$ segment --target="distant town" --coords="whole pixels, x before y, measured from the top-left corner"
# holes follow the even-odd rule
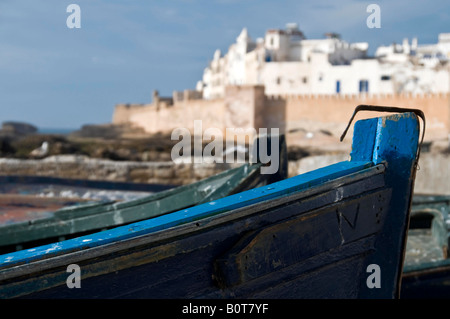
[[[402,39],[401,43],[378,47],[373,58],[367,55],[369,46],[368,42],[349,43],[343,40],[339,34],[327,32],[325,39],[307,39],[296,23],[289,23],[284,30],[268,30],[263,38],[252,39],[245,27],[235,41],[223,55],[218,49],[214,54],[212,61],[204,70],[203,79],[197,83],[196,91],[200,91],[206,100],[224,96],[225,85],[264,85],[266,94],[271,95],[296,94],[354,94],[367,92],[375,94],[410,93],[429,93],[450,92],[449,73],[450,47],[450,32],[437,35],[438,42],[434,44],[420,44],[418,39]]]
[[[196,83],[195,88],[172,92],[172,96],[162,97],[154,89],[152,102],[145,104],[124,103],[116,105],[113,116],[113,124],[129,124],[144,129],[147,133],[168,132],[178,127],[193,129],[193,120],[203,120],[204,128],[213,127],[224,130],[228,127],[255,128],[253,129],[276,127],[282,132],[291,132],[297,130],[326,130],[336,136],[342,131],[357,104],[392,105],[422,109],[427,117],[427,139],[447,139],[450,131],[449,99],[450,95],[450,33],[441,33],[436,35],[437,42],[433,44],[421,44],[418,38],[400,39],[400,43],[377,47],[373,56],[368,55],[369,42],[348,43],[335,33],[326,33],[322,39],[308,39],[295,23],[287,23],[284,29],[268,29],[264,36],[254,39],[246,28],[242,29],[235,42],[230,45],[227,52],[215,51],[209,64],[205,66],[202,78]]]

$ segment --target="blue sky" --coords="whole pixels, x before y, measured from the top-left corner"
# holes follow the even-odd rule
[[[450,0],[396,0],[368,1],[352,0],[334,1],[328,0],[310,1],[288,0],[284,1],[252,0],[164,0],[128,1],[108,0],[45,0],[0,0],[0,122],[13,120],[29,122],[40,127],[77,128],[84,124],[110,123],[115,103],[149,103],[154,89],[159,90],[161,95],[171,95],[172,91],[195,87],[196,82],[201,79],[203,70],[217,48],[225,52],[239,34],[243,27],[247,27],[251,38],[263,37],[268,28],[284,28],[286,23],[296,22],[308,38],[322,38],[325,32],[339,32],[343,39],[350,42],[367,41],[372,54],[378,45],[402,42],[403,38],[417,37],[419,44],[437,43],[438,33],[450,32]],[[66,24],[67,6],[73,2],[81,7],[81,29],[69,29]],[[370,29],[366,27],[367,5],[377,3],[381,9],[381,29]]]

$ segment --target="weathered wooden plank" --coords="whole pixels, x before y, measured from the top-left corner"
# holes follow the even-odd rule
[[[384,190],[367,196],[367,200],[363,202],[356,200],[349,201],[337,208],[331,208],[319,214],[313,213],[307,214],[267,227],[256,233],[250,233],[245,236],[228,252],[216,260],[216,277],[220,278],[223,287],[234,286],[254,279],[322,253],[342,245],[373,234],[379,231],[383,225],[381,211],[386,202],[390,200],[389,190]]]
[[[361,120],[355,123],[354,130],[356,132],[361,132],[361,134],[354,134],[352,142],[352,150],[350,154],[352,161],[373,161],[373,154],[376,136],[378,119],[376,117],[371,119]]]
[[[371,162],[342,162],[308,173],[301,175],[263,187],[250,190],[226,197],[215,201],[200,205],[184,210],[146,220],[129,225],[119,227],[106,231],[69,240],[59,243],[52,244],[0,256],[0,264],[4,266],[10,264],[21,262],[28,262],[43,256],[47,256],[54,255],[58,253],[68,253],[72,250],[77,250],[84,249],[107,243],[113,241],[125,239],[130,237],[161,230],[176,226],[184,223],[203,218],[207,216],[249,205],[276,197],[286,195],[293,192],[307,189],[311,187],[331,180],[363,169],[371,166]]]
[[[374,148],[373,163],[386,163],[386,186],[392,189],[392,200],[388,208],[391,213],[398,215],[386,224],[379,238],[380,246],[389,247],[394,253],[391,258],[384,258],[381,250],[376,251],[371,258],[383,270],[383,277],[387,280],[396,283],[396,287],[400,287],[406,242],[412,198],[419,151],[419,121],[415,113],[404,113],[378,118],[377,133]],[[366,297],[378,298],[380,294],[380,289],[371,289]],[[393,297],[399,298],[399,289]]]
[[[264,210],[265,203],[259,203],[251,215],[241,208],[244,215],[237,221],[222,215],[213,216],[197,227],[194,222],[181,228],[189,229],[190,236],[183,236],[181,232],[175,234],[178,240],[168,242],[162,239],[153,242],[148,246],[135,247],[130,250],[123,248],[121,253],[113,253],[105,260],[85,263],[79,263],[82,269],[83,283],[92,278],[93,282],[78,291],[68,290],[65,284],[66,273],[65,268],[61,267],[57,279],[54,273],[38,278],[36,274],[29,278],[30,286],[34,282],[39,284],[43,282],[49,283],[55,280],[59,280],[60,288],[53,291],[43,292],[42,296],[47,297],[64,295],[71,298],[79,298],[91,288],[104,297],[114,297],[121,296],[134,297],[138,296],[155,298],[182,297],[182,291],[189,291],[189,296],[199,297],[204,294],[209,294],[218,289],[212,279],[212,265],[211,258],[217,255],[217,251],[224,251],[233,246],[243,233],[264,228],[268,225],[272,225],[297,216],[303,213],[308,215],[315,209],[319,210],[312,214],[318,214],[322,211],[332,211],[334,215],[336,207],[328,207],[328,204],[339,205],[336,201],[336,184],[346,188],[340,201],[354,198],[363,192],[370,192],[383,186],[383,173],[373,168],[371,176],[381,177],[378,182],[368,183],[366,179],[358,179],[352,182],[343,183],[329,182],[328,192],[320,192],[317,196],[301,197],[297,196],[297,200],[281,201],[274,207]],[[339,245],[343,242],[339,236],[335,245]],[[201,281],[194,279],[208,277],[208,281]],[[221,292],[230,296],[234,290]],[[144,274],[147,280],[137,280]],[[108,282],[108,289],[104,289],[104,282]],[[203,289],[196,291],[192,287],[199,288],[199,284]],[[184,261],[190,260],[189,265],[184,265]],[[128,291],[126,287],[133,287],[132,291]],[[109,274],[114,274],[114,278],[109,278]],[[243,289],[243,293],[248,294],[247,290]],[[337,221],[335,214],[333,220]],[[179,251],[184,251],[180,256]],[[133,264],[132,270],[128,270]],[[181,288],[180,282],[184,283]],[[196,276],[191,277],[194,272]]]
[[[294,193],[268,201],[264,201],[259,204],[241,208],[182,225],[172,229],[168,232],[161,231],[137,236],[103,245],[73,252],[54,257],[35,261],[16,267],[8,267],[0,272],[0,280],[21,276],[38,271],[59,267],[68,263],[77,263],[81,261],[116,253],[120,251],[130,251],[144,245],[155,245],[159,242],[164,242],[173,237],[185,237],[194,232],[216,227],[225,223],[246,218],[264,225],[288,218],[303,212],[316,209],[330,202],[336,202],[337,198],[342,200],[359,193],[373,190],[384,186],[384,165],[379,165],[325,183],[298,193]],[[294,204],[296,210],[276,209],[276,207],[284,205],[293,201],[297,201],[302,205]],[[266,210],[274,209],[271,214],[259,214],[261,204]],[[344,185],[351,186],[342,191]],[[215,228],[215,236],[220,229]],[[245,232],[247,227],[240,230]],[[366,180],[371,179],[369,184]],[[244,226],[248,227],[247,222]]]

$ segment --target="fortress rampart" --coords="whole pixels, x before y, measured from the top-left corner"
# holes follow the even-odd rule
[[[311,130],[324,129],[339,137],[346,126],[356,106],[360,104],[417,108],[422,110],[427,118],[425,140],[447,139],[450,133],[450,94],[446,93],[428,94],[372,94],[347,95],[340,94],[328,95],[285,95],[281,96],[265,95],[264,86],[243,85],[226,87],[225,98],[210,100],[203,99],[198,95],[187,92],[182,93],[174,92],[174,98],[162,99],[155,95],[152,104],[120,104],[115,107],[113,118],[113,123],[117,124],[130,123],[143,128],[149,133],[155,133],[160,132],[169,133],[178,127],[187,128],[193,132],[194,120],[202,120],[203,131],[210,127],[218,128],[224,132],[228,128],[279,128],[281,132],[290,132],[300,129]],[[357,115],[355,120],[376,116],[380,114],[365,112]]]

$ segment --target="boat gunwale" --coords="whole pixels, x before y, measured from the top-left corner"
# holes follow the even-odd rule
[[[142,197],[122,202],[108,201],[90,202],[90,201],[76,205],[61,208],[49,213],[50,215],[30,221],[26,220],[9,224],[0,224],[0,230],[9,233],[16,232],[27,233],[27,228],[31,224],[36,228],[34,232],[40,232],[44,229],[52,229],[59,226],[59,230],[50,236],[40,236],[35,235],[30,241],[44,239],[51,237],[65,236],[69,236],[75,233],[72,229],[75,220],[96,220],[111,216],[118,213],[118,212],[138,208],[142,205],[150,205],[156,201],[165,200],[181,194],[186,194],[192,192],[199,192],[206,186],[222,180],[218,188],[206,193],[206,197],[195,204],[202,203],[224,189],[236,189],[242,183],[243,179],[254,176],[260,167],[261,163],[252,164],[246,163],[242,165],[219,173],[208,178],[189,185],[181,185],[177,187],[168,189]],[[159,214],[150,214],[144,217],[137,217],[131,214],[127,221],[119,223],[111,222],[102,224],[95,228],[84,229],[79,232],[99,230],[106,228],[117,227],[123,225],[158,216]],[[0,242],[4,245],[12,245],[21,243],[20,238],[5,243],[5,233],[0,238]],[[226,179],[233,182],[228,186]],[[165,214],[172,212],[168,211],[163,213]],[[66,223],[63,227],[61,223]]]
[[[152,232],[137,235],[127,238],[79,250],[69,251],[60,251],[58,254],[51,256],[44,254],[33,260],[23,260],[18,264],[16,263],[8,265],[0,266],[0,281],[7,280],[16,277],[24,276],[36,271],[43,271],[90,259],[96,258],[139,246],[150,245],[153,243],[162,242],[188,234],[203,231],[234,220],[244,218],[260,212],[262,206],[265,210],[273,208],[284,204],[293,201],[314,196],[321,193],[346,185],[361,181],[367,178],[385,173],[385,166],[383,163],[368,167],[346,175],[338,177],[303,190],[275,198],[270,198],[248,205],[236,208],[206,217],[200,220],[189,221],[175,226]],[[318,208],[331,204],[327,203]],[[271,187],[269,185],[262,187]]]
[[[186,185],[181,185],[150,194],[143,197],[122,202],[118,202],[109,200],[88,202],[59,209],[53,212],[54,215],[60,219],[68,219],[72,217],[67,215],[71,213],[76,213],[81,217],[84,210],[96,208],[103,208],[107,211],[111,211],[116,209],[132,207],[152,201],[166,198],[187,190],[191,188],[193,184],[188,184]],[[220,172],[218,174],[214,175],[209,178],[195,182],[195,186],[199,187],[204,184],[213,180],[218,180],[228,176],[232,176],[245,169],[244,166],[248,166],[249,171],[251,168],[246,162],[244,165]],[[45,223],[48,218],[44,219],[35,220],[33,224]],[[18,226],[27,225],[29,221],[25,221],[19,222],[13,224]],[[261,164],[257,163],[254,167],[257,168]],[[7,226],[0,225],[0,230],[1,228]],[[92,212],[88,212],[88,214],[93,214]]]
[[[417,276],[421,276],[431,274],[443,272],[448,271],[450,271],[450,259],[443,259],[445,260],[441,260],[434,262],[430,262],[424,263],[418,266],[412,266],[406,267],[403,271],[402,278],[409,278]]]
[[[410,217],[413,218],[418,215],[424,213],[433,215],[433,218],[441,218],[443,223],[445,224],[446,216],[448,211],[447,204],[450,200],[450,195],[434,195],[420,194],[415,201],[413,196],[413,203]],[[446,258],[437,260],[418,263],[419,264],[405,265],[403,271],[403,277],[407,278],[417,276],[432,274],[450,270],[450,258]],[[445,237],[447,243],[450,237],[450,234],[449,232],[441,235]],[[439,209],[444,206],[444,211]],[[445,225],[441,226],[445,229]]]

